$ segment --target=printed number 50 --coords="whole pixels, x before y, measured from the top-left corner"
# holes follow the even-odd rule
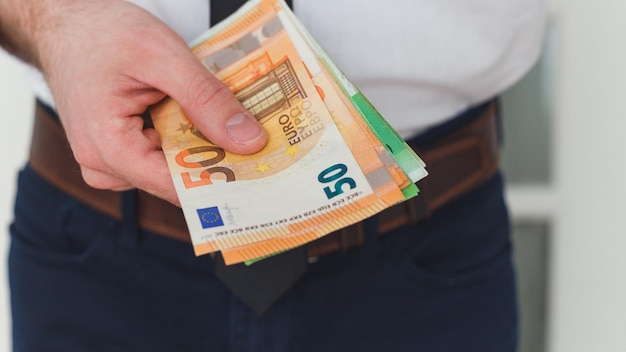
[[[352,178],[348,177],[342,177],[347,173],[348,169],[345,164],[337,164],[327,168],[318,175],[318,181],[323,184],[334,182],[335,183],[330,186],[325,187],[324,190],[328,199],[331,199],[343,193],[344,192],[342,188],[343,184],[348,184],[352,190],[356,187],[356,182]]]

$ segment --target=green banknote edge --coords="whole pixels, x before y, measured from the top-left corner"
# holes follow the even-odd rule
[[[251,260],[245,261],[244,262],[245,265],[249,266],[256,263],[266,259],[293,249],[294,248],[290,248],[290,249],[283,250],[273,253],[257,258]]]

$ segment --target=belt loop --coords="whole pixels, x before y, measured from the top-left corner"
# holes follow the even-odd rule
[[[362,222],[359,222],[354,224],[340,230],[341,251],[346,251],[352,248],[362,246],[364,241],[364,226]]]
[[[373,216],[366,219],[362,222],[363,228],[363,250],[370,250],[376,246],[381,237],[378,230],[379,219],[378,216]]]
[[[430,209],[428,200],[429,196],[428,191],[429,187],[427,187],[428,179],[423,179],[419,181],[418,180],[417,184],[419,190],[419,195],[407,201],[407,210],[409,218],[409,225],[414,225],[421,221],[430,217],[433,209]]]
[[[138,220],[138,191],[134,189],[122,192],[120,197],[122,214],[122,225],[123,227],[119,239],[120,244],[133,248],[137,247],[139,245],[141,233]]]

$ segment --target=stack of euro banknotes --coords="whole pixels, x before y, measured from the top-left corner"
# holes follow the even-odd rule
[[[387,208],[417,195],[419,191],[414,183],[427,175],[423,162],[352,83],[346,78],[282,0],[251,0],[236,12],[192,43],[191,48],[203,65],[222,81],[258,120],[268,135],[268,144],[254,155],[237,155],[226,151],[207,140],[186,116],[177,101],[168,98],[153,108],[151,113],[154,124],[162,139],[162,145],[182,207],[196,256],[221,251],[226,264],[251,263],[309,242],[369,217]]]

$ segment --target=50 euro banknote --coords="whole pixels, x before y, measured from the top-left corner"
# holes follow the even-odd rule
[[[264,149],[253,155],[242,156],[227,152],[207,140],[193,125],[176,102],[169,98],[151,110],[154,126],[161,135],[163,147],[197,255],[222,250],[228,264],[261,257],[297,246],[368,217],[390,206],[417,194],[416,188],[406,175],[417,172],[403,170],[368,123],[347,97],[333,76],[298,29],[290,12],[282,1],[270,0],[249,1],[244,7],[192,44],[192,50],[207,68],[227,85],[250,112],[254,114],[268,134],[268,143]]]

